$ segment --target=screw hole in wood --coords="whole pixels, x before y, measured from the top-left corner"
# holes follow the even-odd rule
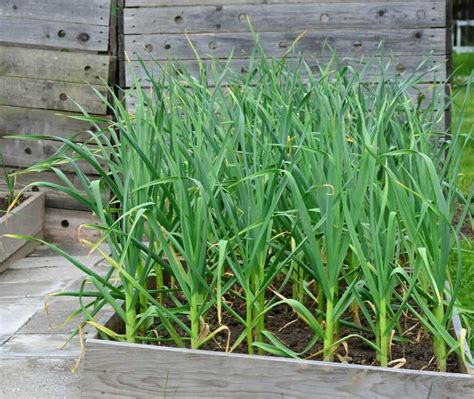
[[[85,33],[80,33],[78,37],[78,40],[82,42],[86,42],[89,41],[90,37],[89,34]]]

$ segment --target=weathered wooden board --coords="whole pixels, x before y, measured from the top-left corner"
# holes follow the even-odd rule
[[[381,66],[383,65],[386,69],[384,76],[391,79],[395,76],[408,76],[415,75],[425,82],[429,82],[442,81],[446,79],[445,57],[441,56],[430,57],[424,60],[417,56],[400,56],[393,59],[388,58],[381,63],[381,59],[371,58],[364,60],[356,60],[348,57],[340,61],[345,65],[349,65],[355,68],[361,68],[368,64],[371,65],[366,76],[368,80],[377,79],[381,74]],[[143,79],[142,86],[147,87],[149,83],[148,77],[142,65],[139,61],[132,61],[126,65],[126,86],[129,87],[133,85],[134,81],[134,75],[139,79]],[[316,57],[306,56],[306,61],[315,75],[318,75],[320,65],[324,66],[328,64],[331,58],[325,57]],[[144,61],[147,71],[157,78],[161,77],[163,73],[163,68],[166,68],[167,60],[160,63],[153,61]],[[247,59],[234,59],[230,65],[233,70],[238,72],[245,73],[251,69],[250,61]],[[199,76],[199,63],[195,60],[185,60],[179,62],[179,65],[186,67],[189,72],[195,76]],[[210,72],[211,61],[203,60],[212,81],[212,75]],[[227,63],[224,59],[221,63],[222,67]],[[305,75],[305,69],[301,72]],[[292,60],[288,61],[290,66]]]
[[[286,3],[290,4],[301,3],[314,3],[316,0],[124,0],[126,7],[156,7],[179,6],[195,6],[196,4],[205,5],[219,5],[223,6],[225,5],[248,4],[273,4]],[[369,3],[380,2],[380,0],[324,0],[323,3],[338,3],[342,4],[351,3]],[[400,0],[385,0],[386,3],[396,2],[400,2]],[[419,2],[429,2],[433,0],[416,0]]]
[[[301,360],[293,360],[274,357],[254,356],[151,346],[94,340],[86,340],[86,351],[81,370],[81,395],[88,398],[117,397],[150,398],[155,397],[190,398],[380,398],[402,398],[411,399],[428,398],[435,399],[458,398],[472,398],[474,394],[474,379],[467,375],[396,369]]]
[[[21,18],[0,17],[0,42],[15,44],[23,44],[82,50],[97,51],[107,51],[109,31],[107,26],[103,26],[73,23],[69,22],[47,21],[42,20]]]
[[[70,138],[74,141],[82,142],[89,139],[88,133],[80,133],[90,129],[95,130],[95,127],[89,123],[71,118],[73,116],[79,116],[83,114],[19,107],[7,106],[0,106],[0,137],[7,135],[26,135],[30,134],[37,135],[47,135],[65,138]],[[110,117],[102,115],[91,115],[95,117],[106,120]],[[107,122],[104,121],[100,126],[106,126]]]
[[[8,76],[39,79],[82,83],[86,82],[92,84],[102,85],[108,81],[110,56],[78,52],[66,52],[55,50],[45,50],[33,48],[27,48],[8,46],[0,46],[0,76]]]
[[[127,34],[190,33],[229,32],[249,32],[248,18],[259,32],[294,31],[332,29],[353,27],[360,28],[370,27],[375,28],[425,28],[445,26],[446,19],[445,4],[443,0],[436,2],[412,2],[388,3],[382,2],[361,5],[357,3],[343,5],[335,3],[323,3],[315,2],[311,4],[277,4],[213,6],[147,8],[124,9],[124,29]]]
[[[33,192],[43,192],[45,195],[45,203],[47,207],[69,209],[84,209],[84,206],[79,202],[73,199],[60,191],[32,185],[28,191]],[[23,189],[25,186],[33,184],[38,181],[64,185],[64,183],[52,172],[40,172],[36,173],[25,173],[17,175],[15,188],[18,190]],[[84,192],[80,190],[79,179],[74,175],[66,172],[66,175],[76,187],[78,187],[81,194]],[[6,191],[6,183],[2,180],[0,180],[0,191]],[[15,169],[8,169],[9,173],[12,173],[16,171]]]
[[[12,210],[9,214],[0,217],[0,270],[2,270],[2,263],[5,262],[19,250],[28,243],[25,241],[1,236],[7,234],[19,234],[35,236],[42,236],[43,232],[44,214],[44,195],[40,193],[31,193],[25,201]]]
[[[71,210],[46,208],[45,214],[44,233],[45,240],[54,243],[78,243],[80,238],[95,242],[100,236],[95,230],[81,228],[81,225],[95,223],[96,221],[91,213],[86,211]]]
[[[312,56],[322,54],[325,48],[330,55],[330,49],[336,50],[340,56],[350,56],[355,58],[365,55],[376,55],[380,53],[380,42],[384,43],[385,53],[389,55],[410,55],[417,54],[421,57],[427,56],[431,51],[436,55],[445,55],[445,29],[362,30],[339,29],[331,32],[317,31],[308,31],[298,42],[296,49]],[[195,55],[185,35],[171,34],[159,34],[155,35],[125,35],[125,51],[131,59],[151,59],[150,53],[157,59],[167,59],[172,55],[182,59],[195,59]],[[251,34],[247,33],[225,33],[193,34],[189,36],[198,52],[202,56],[211,55],[218,58],[227,58],[233,48],[235,57],[242,58],[249,57],[254,49],[254,40]],[[264,32],[259,35],[260,43],[265,52],[269,56],[281,56],[285,54],[299,35],[295,32]]]
[[[61,143],[52,141],[38,140],[8,139],[2,138],[0,140],[0,152],[4,165],[7,166],[26,168],[34,164],[48,159],[54,155],[61,145]],[[97,174],[96,170],[88,164],[82,162],[78,162],[83,172],[90,174]],[[65,171],[74,171],[70,164],[62,164],[57,166],[58,168]]]
[[[26,106],[34,108],[58,110],[61,111],[80,111],[74,102],[80,104],[86,111],[97,114],[106,114],[106,106],[89,85],[85,84],[47,80],[0,76],[0,105],[22,106]],[[96,88],[102,95],[107,95],[107,90],[106,86],[96,86]]]
[[[110,8],[110,0],[74,0],[72,3],[71,0],[47,0],[2,0],[0,11],[0,17],[29,18],[52,21],[59,21],[79,23],[108,26],[109,22]]]

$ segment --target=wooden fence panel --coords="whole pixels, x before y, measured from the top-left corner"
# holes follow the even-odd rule
[[[382,2],[364,5],[358,4],[347,4],[342,8],[340,4],[329,3],[299,4],[272,4],[250,5],[230,5],[222,7],[210,6],[202,6],[184,7],[174,6],[159,8],[130,8],[124,10],[124,29],[127,34],[181,33],[185,31],[189,33],[245,32],[249,32],[248,18],[259,32],[280,32],[295,31],[299,33],[305,30],[323,30],[346,27],[391,29],[389,28],[428,28],[445,26],[446,15],[443,2],[388,3]]]
[[[62,144],[56,141],[43,140],[9,139],[0,138],[0,147],[3,159],[3,163],[5,166],[26,168],[36,163],[47,160],[55,154]],[[95,169],[87,163],[79,162],[81,169],[84,173],[93,175],[98,173]],[[68,164],[58,165],[58,168],[65,171],[73,172],[75,170]]]
[[[106,114],[106,106],[89,85],[76,83],[15,77],[0,77],[0,105],[22,106],[27,104],[29,107],[43,109],[51,109],[61,111],[78,111],[78,107],[75,102],[79,103],[87,111],[93,113]],[[106,95],[107,91],[106,87],[102,86],[96,88],[102,95]]]
[[[0,137],[10,135],[46,135],[72,139],[73,141],[82,142],[90,138],[86,131],[91,130],[95,131],[96,127],[84,121],[73,119],[79,115],[76,113],[62,112],[50,110],[35,109],[13,106],[0,106]],[[97,118],[103,120],[99,127],[107,127],[109,117],[102,115],[92,115]]]
[[[73,52],[63,52],[52,50],[4,46],[0,48],[0,76],[7,76],[81,83],[86,83],[97,85],[103,85],[108,79],[110,64],[110,56],[106,54],[85,53]]]
[[[93,242],[97,241],[100,237],[99,233],[95,230],[87,229],[81,227],[85,224],[95,223],[93,215],[89,212],[77,210],[58,209],[46,208],[44,228],[44,236],[45,240],[50,242],[77,243],[80,238],[88,240]]]
[[[222,6],[238,4],[285,4],[318,3],[314,0],[124,0],[126,7],[157,7],[180,6],[195,6],[196,4]],[[367,4],[379,2],[381,0],[324,0],[323,3],[360,3]],[[384,3],[400,2],[400,0],[385,0]],[[433,0],[416,0],[419,2],[430,2]]]
[[[62,49],[86,50],[91,51],[108,51],[108,28],[102,26],[81,24],[66,22],[50,21],[22,18],[0,17],[0,42],[6,43],[54,47]]]
[[[52,1],[44,0],[2,0],[2,5],[0,8],[0,17],[23,18],[28,18],[51,21],[57,21],[79,23],[95,25],[109,26],[110,10],[110,0],[56,0]]]
[[[296,51],[301,51],[310,55],[322,54],[324,50],[329,54],[335,49],[340,56],[360,57],[364,55],[369,56],[374,56],[380,53],[380,43],[384,42],[385,52],[389,55],[407,55],[418,54],[422,57],[428,55],[432,52],[437,55],[445,55],[445,31],[440,29],[369,30],[338,29],[330,32],[322,31],[309,31],[301,38],[296,46]],[[195,59],[195,55],[185,35],[169,34],[156,35],[126,35],[125,40],[125,49],[131,59],[149,59],[153,56],[157,59],[166,60],[171,56],[175,56],[180,59]],[[198,53],[204,56],[208,54],[217,58],[227,58],[233,49],[236,58],[245,58],[250,56],[254,49],[254,40],[252,34],[247,32],[226,33],[214,33],[194,34],[189,36]],[[292,32],[264,32],[259,35],[260,44],[268,56],[280,57],[284,55],[292,44],[298,37],[300,33]]]
[[[82,115],[77,103],[87,112],[102,120],[104,126],[108,123],[107,106],[95,93],[94,89],[104,96],[108,95],[107,83],[114,83],[115,41],[111,41],[111,24],[115,25],[115,20],[111,18],[112,0],[3,0],[0,4],[0,122],[0,153],[3,164],[8,168],[26,168],[37,162],[45,160],[55,153],[60,143],[53,141],[31,139],[25,140],[5,138],[12,135],[50,135],[82,142],[89,138],[87,131],[96,128],[89,123],[69,117]],[[45,189],[47,207],[78,209],[80,205],[63,194]],[[18,177],[18,188],[35,181],[33,179],[59,182],[53,173],[44,172],[40,174],[23,174]],[[81,170],[91,175],[97,174],[94,169],[84,163]],[[60,169],[68,173],[73,171],[69,165],[61,165]],[[50,233],[51,238],[62,240],[60,231],[57,235]]]

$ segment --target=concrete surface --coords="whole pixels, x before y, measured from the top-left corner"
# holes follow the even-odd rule
[[[46,248],[40,247],[28,257],[15,262],[8,270],[0,274],[0,399],[34,399],[79,398],[79,374],[70,372],[80,355],[80,342],[76,336],[65,348],[59,349],[67,340],[71,331],[78,325],[79,318],[62,326],[67,317],[78,307],[76,298],[53,297],[49,294],[62,290],[78,287],[83,276],[81,272],[62,258],[57,256]],[[101,258],[96,256],[87,256],[81,247],[73,246],[67,249],[100,274],[105,273],[107,267],[101,263]],[[93,329],[87,328],[86,335],[93,334]],[[48,314],[45,313],[45,301],[47,302]]]

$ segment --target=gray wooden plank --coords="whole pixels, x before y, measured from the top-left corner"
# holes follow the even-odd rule
[[[104,80],[108,81],[110,57],[111,56],[78,52],[67,52],[55,50],[45,50],[33,48],[26,48],[10,46],[0,46],[0,75],[62,81],[82,83],[87,82],[87,83],[103,85]]]
[[[467,375],[396,369],[301,360],[201,351],[94,340],[86,340],[86,351],[81,371],[81,387],[83,396],[88,398],[111,397],[125,397],[142,398],[159,397],[186,398],[360,398],[397,398],[416,399],[429,397],[433,399],[460,398],[472,398],[474,394],[474,379]]]
[[[400,56],[395,59],[387,59],[385,66],[387,68],[385,75],[388,79],[397,76],[411,76],[413,73],[425,82],[441,81],[445,80],[446,76],[445,57],[441,56],[431,57],[424,60],[418,56]],[[126,64],[126,84],[128,88],[134,84],[134,76],[142,80],[142,87],[149,87],[149,80],[143,67],[139,61],[132,61]],[[376,79],[381,75],[380,59],[376,59],[358,60],[348,57],[340,61],[345,65],[349,65],[355,68],[361,68],[368,63],[373,66],[368,69],[367,79],[371,80]],[[168,62],[164,61],[160,63],[153,61],[144,61],[147,71],[157,78],[161,77],[163,73],[163,68],[167,67]],[[326,65],[330,61],[330,57],[314,57],[308,56],[304,58],[316,76],[319,72],[318,65]],[[249,59],[235,59],[231,61],[231,67],[234,71],[247,72],[250,68]],[[185,60],[178,63],[188,69],[191,74],[198,77],[199,69],[199,63],[195,60]],[[207,71],[210,72],[211,61],[204,60]],[[422,60],[426,62],[420,67]],[[209,76],[212,82],[212,76],[209,72]],[[304,69],[302,75],[306,75]],[[224,65],[225,61],[221,63]]]
[[[395,30],[339,29],[332,31],[308,31],[299,41],[296,47],[297,51],[317,55],[321,54],[325,48],[330,55],[329,47],[336,50],[340,56],[349,56],[357,58],[363,55],[375,55],[380,54],[380,42],[384,43],[385,53],[389,55],[408,55],[417,54],[421,57],[428,55],[432,50],[435,55],[445,55],[445,34],[444,29],[411,29]],[[131,59],[151,59],[150,54],[158,59],[167,59],[172,55],[182,59],[196,59],[185,35],[173,34],[161,34],[159,35],[125,35],[125,51]],[[254,48],[254,39],[250,33],[210,33],[188,35],[201,56],[211,55],[218,58],[226,58],[233,48],[236,58],[245,58],[251,55]],[[288,49],[298,36],[297,32],[264,32],[259,35],[260,44],[268,56],[282,56]]]
[[[60,191],[36,186],[33,185],[29,190],[30,191],[34,190],[45,193],[45,203],[47,207],[65,209],[78,209],[76,210],[84,209],[84,205],[65,194]],[[33,184],[40,181],[57,184],[64,185],[54,172],[39,172],[37,173],[26,173],[17,175],[16,182],[16,186],[17,190],[23,189],[25,186]],[[84,192],[80,189],[79,179],[74,174],[66,173],[67,176],[78,189],[81,194]],[[6,191],[6,184],[2,179],[0,182],[0,191]],[[12,173],[18,169],[8,168],[9,172]]]
[[[58,21],[79,23],[108,26],[110,11],[110,0],[74,0],[74,2],[67,0],[3,0],[0,9],[0,17],[28,18],[52,21]]]
[[[46,241],[57,243],[79,243],[79,239],[85,239],[94,242],[101,236],[94,230],[84,228],[80,227],[85,224],[89,224],[97,222],[90,212],[85,211],[73,210],[46,208],[45,212],[44,235]]]
[[[363,6],[357,3],[349,4],[325,3],[303,4],[274,4],[252,5],[232,5],[220,7],[210,6],[150,8],[124,9],[124,34],[196,33],[223,32],[248,32],[249,28],[247,17],[259,32],[296,31],[330,29],[355,27],[360,28],[370,27],[389,28],[407,28],[440,27],[445,26],[446,14],[444,1],[430,2],[371,3]]]
[[[80,111],[75,103],[80,104],[88,112],[99,114],[105,114],[107,107],[94,92],[92,88],[86,84],[35,79],[0,76],[0,105],[22,106],[26,106],[34,108],[58,110],[61,111]],[[104,95],[108,94],[106,86],[96,86],[96,89]]]
[[[37,236],[42,236],[44,217],[44,194],[33,193],[22,203],[5,216],[0,217],[0,265],[4,262],[28,242],[2,236],[6,234],[19,234]]]
[[[7,135],[24,135],[33,134],[47,135],[65,138],[71,138],[75,141],[83,142],[91,137],[86,133],[80,133],[95,128],[91,123],[70,118],[74,116],[79,116],[82,114],[29,108],[8,106],[0,106],[0,137]],[[109,117],[102,115],[91,115],[100,118],[106,119]],[[106,126],[106,121],[100,126]]]
[[[196,4],[205,5],[213,5],[220,6],[242,4],[273,4],[286,3],[290,4],[301,3],[339,3],[343,4],[354,3],[369,3],[378,2],[381,0],[326,0],[322,1],[308,0],[125,0],[125,7],[157,7],[180,6],[195,6]],[[385,0],[386,3],[398,2],[401,0]],[[428,2],[433,0],[417,0],[421,2]]]
[[[95,51],[108,51],[108,27],[93,25],[81,24],[66,22],[49,21],[21,18],[0,17],[0,42],[14,44],[26,44],[62,48]]]
[[[52,141],[42,140],[34,140],[12,139],[0,138],[0,153],[4,165],[7,166],[25,168],[37,163],[48,159],[55,154],[60,147],[61,143]],[[86,163],[78,162],[84,172],[88,174],[97,174],[96,170]],[[58,168],[65,171],[74,171],[69,164],[62,164],[57,166]]]

